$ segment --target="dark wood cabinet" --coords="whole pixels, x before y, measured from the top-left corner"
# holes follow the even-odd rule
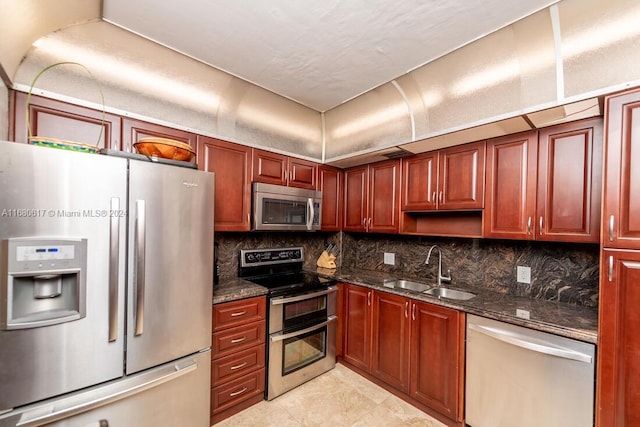
[[[371,350],[371,316],[372,310],[371,306],[373,294],[373,290],[360,286],[345,284],[344,289],[343,325],[344,329],[343,340],[344,340],[343,349],[343,359],[347,362],[356,367],[368,372],[370,370]]]
[[[356,285],[344,284],[343,331],[342,360],[387,387],[391,387],[418,405],[456,422],[463,420],[465,314],[458,311],[405,297]]]
[[[640,89],[608,98],[606,104],[605,116],[607,120],[607,130],[605,156],[604,204],[602,221],[603,231],[603,245],[612,248],[640,249],[640,105]]]
[[[379,379],[405,393],[409,392],[409,355],[410,323],[409,313],[410,309],[410,299],[400,296],[383,292],[374,292],[372,310],[372,346],[371,373]]]
[[[610,249],[605,249],[602,256],[600,286],[598,350],[596,416],[597,425],[601,427],[619,427],[640,425],[640,347],[638,337],[640,333],[640,313],[638,309],[640,302],[640,251],[629,251]]]
[[[484,215],[484,237],[491,237],[509,239],[532,239],[534,235],[534,221],[536,205],[537,153],[538,131],[533,131],[493,139],[488,141],[487,146],[486,200]]]
[[[343,190],[343,231],[366,232],[366,220],[368,213],[367,209],[368,205],[368,179],[369,169],[366,165],[348,169],[343,172],[344,181]]]
[[[317,164],[310,161],[295,158],[263,150],[253,149],[253,166],[252,181],[315,190],[317,177]]]
[[[538,146],[537,213],[537,234],[536,239],[550,241],[585,242],[598,243],[600,235],[600,218],[602,186],[602,118],[592,119],[568,123],[539,130]]]
[[[216,231],[250,231],[251,190],[251,148],[244,146],[208,137],[198,136],[198,167],[203,170],[216,173],[215,211],[214,222]]]
[[[459,311],[423,302],[413,301],[411,308],[410,368],[410,396],[420,402],[450,419],[459,421],[463,419],[465,332],[465,315]]]
[[[483,209],[484,202],[485,142],[482,141],[409,157],[402,160],[403,166],[403,180],[402,211],[462,210]]]
[[[494,139],[487,143],[487,187],[484,229],[484,236],[497,238],[598,243],[600,230],[600,202],[602,183],[602,120],[597,118],[568,123],[543,129]]]
[[[212,351],[211,374],[211,414],[210,423],[214,424],[264,399],[265,376],[266,314],[266,297],[260,296],[214,305],[212,311]]]
[[[333,167],[322,165],[318,165],[318,190],[322,192],[321,230],[326,231],[340,231],[342,223],[342,174],[341,170]]]
[[[343,231],[351,231],[389,233],[397,233],[399,228],[399,196],[400,164],[398,160],[390,160],[374,163],[369,165],[351,168],[344,171],[344,218]]]
[[[602,236],[602,252],[600,270],[598,353],[596,407],[596,426],[601,427],[616,427],[640,425],[640,342],[637,337],[640,332],[640,250],[640,169],[640,90],[633,90],[607,98],[605,102],[606,133]]]
[[[29,104],[29,124],[32,136],[40,136],[92,145],[96,145],[100,148],[106,148],[118,150],[122,150],[121,137],[121,120],[120,116],[48,98],[32,95]],[[29,129],[26,116],[27,106],[27,93],[14,91],[11,96],[13,105],[9,138],[17,142],[27,143],[29,136]]]
[[[134,145],[140,138],[154,137],[172,139],[190,145],[197,152],[197,135],[190,132],[140,120],[124,117],[122,120],[122,129],[123,151],[136,152]]]
[[[413,156],[402,159],[402,211],[422,211],[435,210],[437,206],[436,198],[437,200],[438,152],[434,151]]]

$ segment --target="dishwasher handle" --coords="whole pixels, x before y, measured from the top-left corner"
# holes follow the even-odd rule
[[[524,337],[521,338],[494,328],[469,323],[468,326],[469,329],[488,336],[497,340],[519,347],[540,353],[591,364],[593,359],[592,356],[579,352],[547,345],[536,343],[528,340]]]

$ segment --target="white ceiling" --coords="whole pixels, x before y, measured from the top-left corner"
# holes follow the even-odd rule
[[[470,42],[558,1],[554,0],[348,0],[179,0],[104,0],[104,19],[208,64],[321,112],[332,108]]]

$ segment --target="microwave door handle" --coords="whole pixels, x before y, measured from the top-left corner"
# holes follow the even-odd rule
[[[306,224],[307,230],[311,230],[314,219],[315,214],[314,210],[313,201],[312,197],[307,199],[308,216],[308,220]]]

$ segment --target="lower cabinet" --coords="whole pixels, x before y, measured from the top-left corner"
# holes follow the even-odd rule
[[[213,305],[212,363],[211,372],[211,424],[214,424],[264,399],[265,375],[266,311],[266,297],[257,297]]]
[[[344,301],[343,362],[364,372],[380,383],[393,389],[405,399],[430,412],[439,414],[455,422],[461,422],[463,418],[464,364],[464,313],[451,309],[401,296],[356,285],[344,284]]]

